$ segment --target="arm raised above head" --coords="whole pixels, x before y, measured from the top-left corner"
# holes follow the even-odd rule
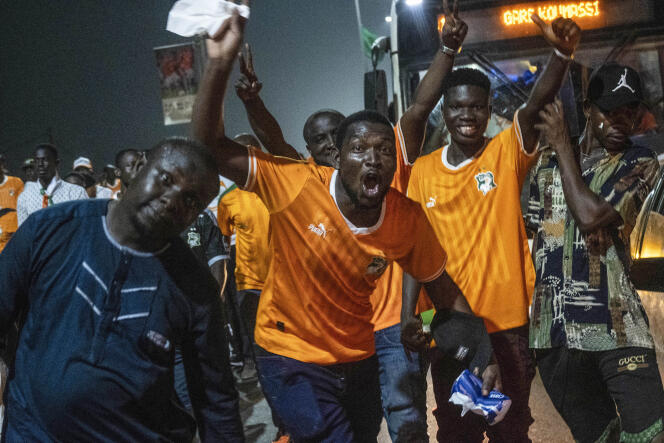
[[[223,104],[228,82],[233,65],[243,38],[245,21],[236,11],[233,16],[225,21],[217,33],[206,41],[209,61],[204,72],[194,106],[192,118],[192,136],[207,146],[214,155],[219,173],[224,176],[238,183],[242,184],[246,182],[248,171],[248,161],[247,148],[229,139],[224,133]]]
[[[546,41],[554,48],[554,52],[550,57],[544,71],[538,79],[523,109],[518,112],[519,124],[523,138],[523,149],[530,154],[534,151],[539,134],[534,125],[539,122],[538,114],[547,104],[551,103],[559,90],[572,59],[573,54],[579,44],[581,36],[581,29],[573,20],[560,17],[556,19],[550,24],[546,23],[535,13],[531,19],[539,26]]]
[[[276,119],[270,112],[265,105],[259,94],[263,84],[258,79],[254,68],[253,57],[250,45],[246,43],[244,53],[239,53],[240,69],[241,75],[235,85],[236,93],[243,103],[245,107],[251,128],[265,148],[271,154],[299,160],[300,156],[296,150],[286,142],[280,126]]]
[[[447,0],[443,0],[445,19],[441,34],[441,49],[436,54],[425,75],[416,90],[413,103],[405,112],[400,121],[402,131],[408,155],[408,160],[411,164],[419,157],[424,137],[424,133],[429,115],[440,100],[442,96],[444,79],[453,68],[455,56],[462,44],[468,30],[468,25],[458,16],[458,1],[454,1],[453,10],[450,11]]]

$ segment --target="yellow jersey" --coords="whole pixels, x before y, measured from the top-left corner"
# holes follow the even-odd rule
[[[218,223],[222,233],[227,236],[235,235],[236,256],[235,279],[238,290],[254,289],[262,290],[267,276],[270,260],[270,253],[268,241],[269,231],[269,214],[266,207],[256,194],[242,190],[233,185],[221,193],[217,210]]]
[[[483,318],[490,333],[525,325],[528,321],[528,311],[532,298],[535,276],[523,220],[520,202],[521,189],[528,172],[537,156],[525,153],[516,113],[514,123],[491,140],[478,156],[454,166],[447,161],[447,145],[419,159],[414,163],[407,196],[420,203],[439,239],[449,253],[447,272],[464,293],[474,313]]]

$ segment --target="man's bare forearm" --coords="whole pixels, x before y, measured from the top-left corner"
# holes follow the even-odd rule
[[[446,271],[441,276],[434,280],[424,284],[426,291],[434,306],[438,310],[450,309],[474,315],[463,293]]]
[[[462,292],[447,273],[445,271],[441,276],[434,280],[424,284],[428,296],[434,305],[436,310],[450,309],[466,313],[473,314],[472,310]],[[401,315],[402,319],[408,316],[412,317],[415,313],[420,291],[423,284],[419,282],[410,275],[404,272],[402,287],[402,310]]]
[[[255,98],[243,102],[246,110],[251,128],[268,152],[274,155],[300,160],[300,158],[296,150],[285,141],[281,127],[275,118],[269,111],[260,97]]]
[[[426,74],[418,86],[416,90],[413,103],[406,111],[401,119],[401,127],[404,137],[408,154],[408,160],[413,163],[420,154],[421,145],[424,138],[424,133],[429,115],[440,100],[442,96],[443,86],[443,81],[452,69],[454,65],[454,56],[446,54],[438,51]]]
[[[590,190],[582,178],[581,171],[571,146],[557,147],[556,152],[558,159],[565,200],[581,232],[588,232],[620,222],[621,218],[617,211],[605,200]]]
[[[213,58],[207,63],[193,109],[192,118],[192,134],[195,139],[212,148],[217,146],[224,137],[223,110],[224,98],[234,59]]]
[[[402,322],[406,317],[410,317],[414,316],[422,284],[419,282],[408,273],[404,272],[403,274],[402,289],[402,305],[401,316]]]
[[[523,137],[524,147],[527,151],[534,149],[539,133],[533,127],[538,120],[538,113],[549,103],[553,101],[561,86],[568,69],[570,61],[559,56],[554,53],[550,57],[548,62],[543,72],[538,79],[528,99],[525,107],[519,111],[518,116]]]

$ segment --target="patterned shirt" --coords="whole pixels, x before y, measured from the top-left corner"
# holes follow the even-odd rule
[[[17,217],[19,226],[34,212],[45,207],[44,202],[46,200],[46,206],[51,206],[55,204],[78,199],[87,199],[88,195],[83,187],[66,182],[57,175],[55,175],[45,190],[39,181],[33,182],[26,182],[23,191],[19,197],[17,203]]]
[[[650,348],[655,347],[648,328],[648,321],[639,297],[629,277],[630,259],[629,237],[643,203],[653,186],[659,167],[656,157],[649,149],[633,146],[620,154],[612,156],[605,151],[595,151],[597,161],[583,168],[583,180],[592,191],[606,200],[622,217],[623,225],[610,226],[588,234],[581,233],[565,202],[558,161],[552,150],[545,150],[539,160],[531,184],[528,223],[537,234],[534,245],[536,280],[530,327],[530,346],[536,348],[565,347],[589,351],[600,351],[632,346]]]

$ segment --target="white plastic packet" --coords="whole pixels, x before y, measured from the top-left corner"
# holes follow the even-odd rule
[[[177,0],[170,10],[166,29],[181,36],[188,37],[203,33],[213,36],[219,29],[225,20],[231,16],[234,10],[238,10],[239,14],[245,18],[249,18],[250,10],[249,6],[234,3],[230,1],[220,0]]]

